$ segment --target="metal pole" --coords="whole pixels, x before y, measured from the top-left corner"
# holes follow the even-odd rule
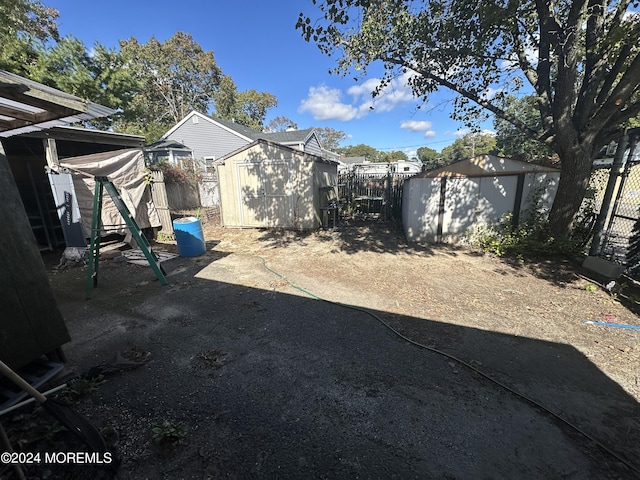
[[[625,184],[629,176],[631,165],[632,167],[632,161],[638,141],[638,137],[633,137],[630,142],[629,152],[626,158],[625,164],[618,188],[612,212],[608,220],[603,245],[607,245],[615,218],[618,212],[622,195],[624,190]]]
[[[624,168],[624,155],[628,142],[628,134],[625,132],[618,144],[611,169],[609,178],[600,210],[596,222],[594,232],[594,236],[589,253],[590,256],[596,256],[600,254],[602,246],[602,242],[604,234],[604,229],[612,210],[612,201],[619,178],[623,172]]]

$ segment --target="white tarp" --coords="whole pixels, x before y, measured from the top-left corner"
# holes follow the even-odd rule
[[[73,173],[74,187],[81,215],[82,225],[86,233],[91,231],[92,214],[95,185],[94,177],[107,177],[112,181],[140,228],[157,227],[161,226],[159,217],[151,198],[150,190],[146,181],[147,174],[142,149],[126,149],[114,151],[68,158],[60,161],[60,166],[69,169]],[[128,229],[105,188],[103,195],[102,221],[104,233],[126,233]]]

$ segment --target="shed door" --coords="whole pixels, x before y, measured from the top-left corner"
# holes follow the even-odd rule
[[[292,202],[292,197],[289,190],[290,174],[288,162],[266,161],[262,163],[262,175],[265,195],[266,223],[268,227],[293,227]]]
[[[476,211],[478,203],[479,187],[479,183],[477,179],[462,177],[448,179],[446,184],[445,205],[443,224],[443,235],[458,236],[463,234],[473,226],[476,218]]]
[[[293,227],[292,202],[292,197],[289,190],[290,174],[289,164],[287,162],[266,160],[259,163],[246,163],[237,165],[238,183],[240,192],[241,214],[242,226],[255,227]]]

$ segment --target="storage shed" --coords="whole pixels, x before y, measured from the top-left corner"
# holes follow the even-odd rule
[[[474,226],[498,221],[507,213],[513,213],[512,220],[516,225],[534,201],[542,208],[550,208],[554,198],[560,174],[557,168],[489,155],[482,155],[410,177],[404,184],[402,214],[405,235],[408,241],[425,242],[455,242]]]
[[[227,227],[277,227],[291,229],[309,230],[321,227],[324,212],[333,207],[331,203],[335,198],[337,183],[337,162],[306,153],[275,142],[259,139],[246,146],[219,159],[214,163],[218,171],[222,224]]]

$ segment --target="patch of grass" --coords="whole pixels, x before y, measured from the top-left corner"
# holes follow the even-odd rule
[[[591,284],[587,284],[585,287],[585,290],[588,292],[594,292],[598,290],[598,289],[595,285]]]
[[[77,377],[69,382],[67,390],[60,395],[67,401],[75,401],[89,394],[97,389],[97,387],[106,381],[101,373],[97,375],[91,376],[85,375]]]
[[[175,445],[183,442],[188,430],[187,426],[183,423],[166,420],[160,426],[152,428],[153,439],[156,444],[163,446]]]

